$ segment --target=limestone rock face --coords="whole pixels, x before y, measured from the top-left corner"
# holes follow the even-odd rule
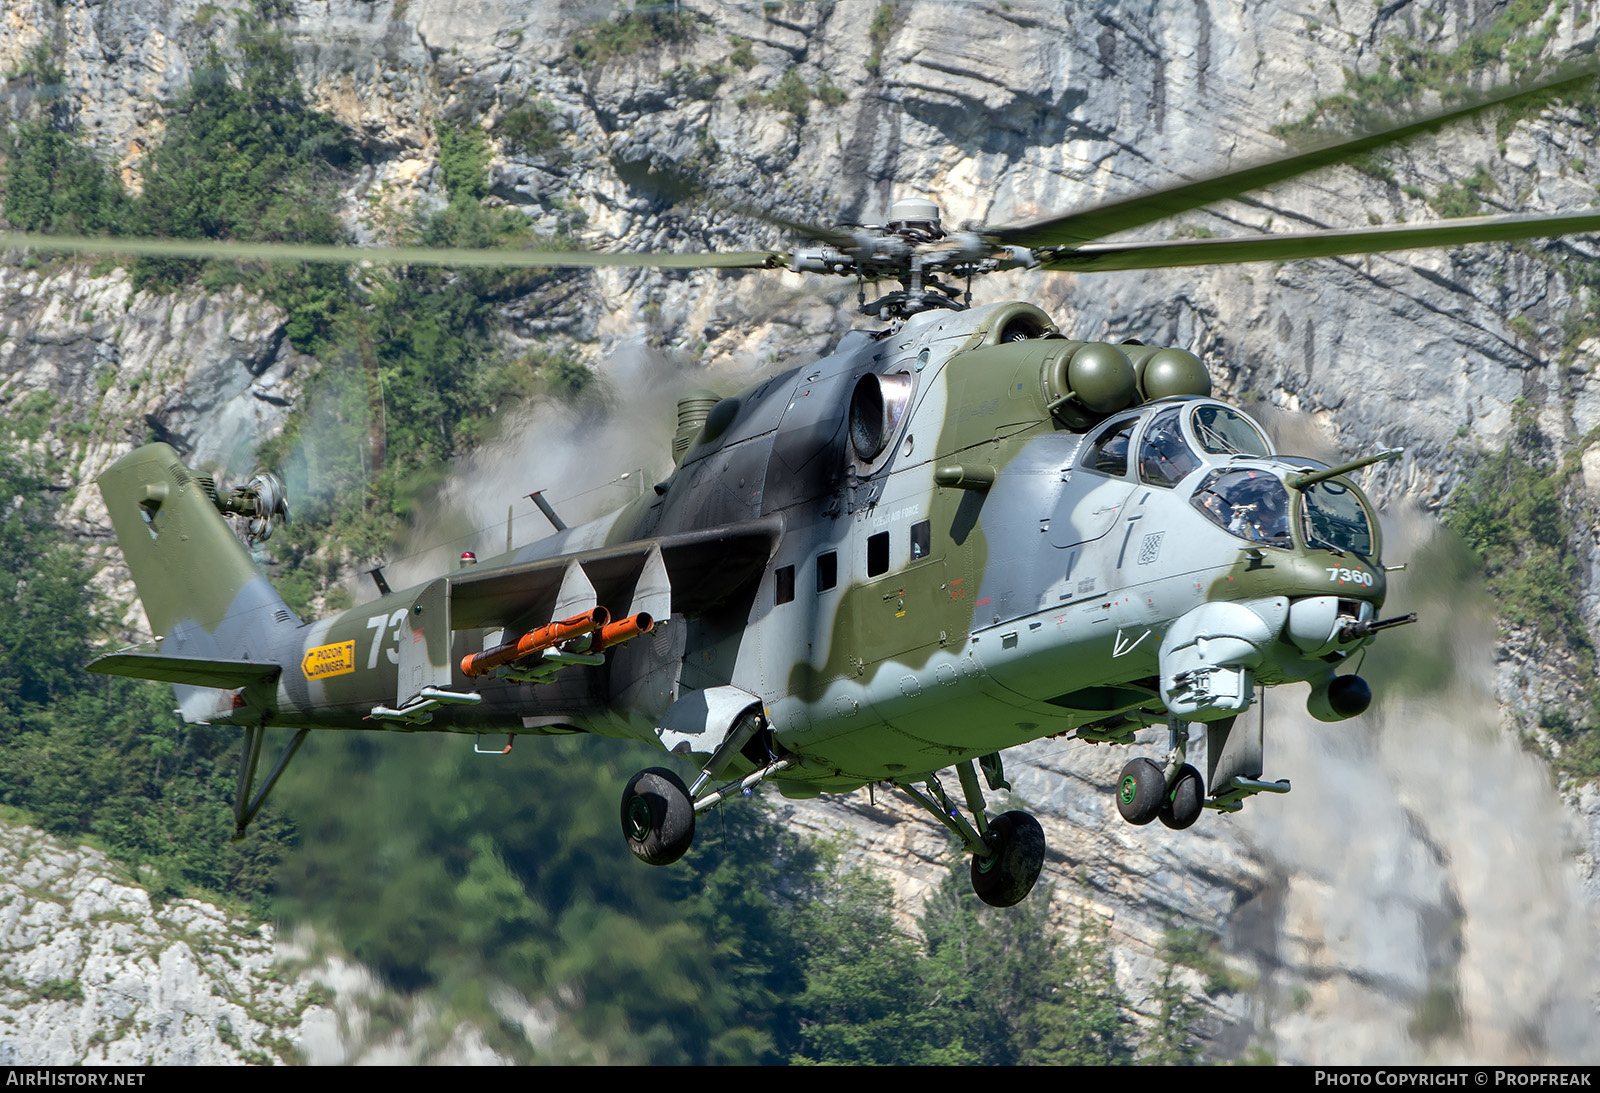
[[[126,270],[117,267],[97,276],[83,263],[26,268],[0,264],[0,395],[14,429],[46,466],[65,466],[69,494],[60,516],[66,526],[87,539],[92,557],[104,560],[96,583],[129,608],[122,621],[131,631],[145,630],[143,614],[121,558],[111,547],[110,524],[94,480],[110,464],[140,444],[156,439],[173,445],[196,467],[231,483],[249,476],[259,442],[279,432],[299,390],[297,371],[304,360],[285,339],[285,316],[279,308],[241,293],[168,295],[134,291]]]
[[[179,900],[157,911],[144,889],[118,879],[115,866],[97,851],[67,848],[31,828],[0,827],[0,1063],[8,1065],[206,1065],[279,1062],[292,1057],[293,1041],[304,1014],[308,986],[288,983],[279,975],[272,928],[243,922],[197,900]]]
[[[280,23],[309,96],[354,131],[368,159],[345,193],[348,227],[360,241],[392,240],[415,213],[442,205],[438,127],[482,126],[492,139],[492,199],[523,211],[536,228],[620,250],[783,249],[796,240],[725,210],[753,206],[806,222],[877,221],[903,195],[935,199],[947,225],[1019,222],[1283,154],[1276,131],[1385,65],[1397,39],[1448,54],[1503,13],[1504,5],[1443,0],[1286,3],[1245,0],[764,5],[685,0],[694,34],[584,65],[571,48],[604,14],[596,7],[534,0],[300,0]],[[1426,603],[1434,622],[1383,640],[1418,643],[1459,665],[1445,697],[1387,704],[1358,723],[1328,727],[1300,718],[1298,695],[1269,699],[1268,777],[1291,777],[1295,790],[1177,835],[1120,824],[1108,792],[1130,750],[1044,741],[1009,759],[1018,802],[1042,814],[1063,915],[1091,913],[1110,925],[1120,983],[1149,1018],[1167,930],[1189,924],[1220,935],[1236,984],[1207,994],[1207,1052],[1222,1057],[1261,1044],[1286,1061],[1537,1060],[1591,1057],[1600,811],[1592,785],[1551,789],[1543,768],[1512,743],[1548,709],[1570,708],[1590,682],[1583,657],[1551,653],[1527,630],[1499,630],[1465,594]],[[1263,416],[1285,449],[1341,458],[1403,445],[1407,458],[1366,472],[1366,488],[1390,510],[1390,560],[1408,561],[1478,451],[1497,451],[1528,424],[1580,469],[1588,512],[1600,487],[1600,337],[1581,335],[1594,303],[1576,270],[1600,257],[1591,238],[1290,263],[1098,275],[1008,273],[975,287],[975,301],[1035,300],[1075,337],[1180,345],[1204,356],[1219,390]],[[124,274],[73,263],[0,268],[0,399],[13,421],[37,415],[33,443],[64,467],[68,521],[101,548],[108,530],[90,481],[108,462],[150,436],[174,440],[198,463],[241,473],[298,399],[301,368],[275,307],[240,295],[136,294]],[[1597,200],[1593,113],[1556,105],[1501,132],[1491,117],[1419,139],[1364,167],[1335,168],[1137,232],[1141,237],[1358,227],[1438,217],[1428,200],[1475,177],[1483,213],[1580,210]],[[852,323],[855,286],[808,275],[598,271],[545,311],[514,300],[501,308],[508,347],[562,333],[603,361],[641,342],[732,371],[825,352]],[[36,47],[51,44],[90,144],[136,188],[171,101],[212,46],[225,49],[245,0],[19,0],[0,11],[0,68],[22,74]],[[135,965],[81,941],[48,941],[49,923],[75,921],[73,899],[16,895],[0,911],[7,937],[33,937],[4,987],[51,1059],[121,1059],[168,1042],[131,1024],[107,985],[137,973],[143,998],[195,998],[188,1024],[227,1021],[242,1044],[266,1042],[209,991],[215,960],[181,938]],[[793,806],[794,822],[817,831],[851,827],[864,857],[889,869],[910,912],[939,877],[945,841],[930,822],[856,798]],[[1593,55],[1600,27],[1581,4],[1551,5],[1536,24],[1551,57]],[[1570,544],[1583,572],[1579,609],[1591,637],[1600,631],[1600,545],[1579,525]],[[532,102],[548,116],[551,142],[530,153],[505,136],[505,116]],[[726,204],[678,203],[662,194],[679,174],[700,180]],[[105,904],[153,937],[169,926],[108,889]],[[132,605],[132,591],[110,557],[101,579]],[[1512,78],[1502,64],[1472,73],[1485,88]],[[239,1059],[241,1050],[214,1037],[205,1060]],[[1394,608],[1417,607],[1399,574]],[[1136,753],[1165,748],[1151,731]],[[514,1020],[541,1028],[535,1007]]]

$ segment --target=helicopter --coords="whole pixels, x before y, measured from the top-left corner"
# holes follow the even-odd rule
[[[668,866],[689,850],[699,814],[764,781],[793,799],[888,785],[932,815],[971,856],[971,885],[983,901],[1004,908],[1026,899],[1043,868],[1042,826],[1023,809],[991,814],[986,794],[1006,790],[1005,750],[1046,736],[1128,745],[1143,726],[1166,724],[1166,752],[1128,761],[1113,790],[1124,820],[1179,829],[1291,786],[1265,778],[1264,727],[1241,718],[1265,686],[1308,682],[1310,714],[1329,723],[1360,715],[1373,698],[1350,658],[1414,616],[1381,617],[1388,580],[1375,508],[1352,475],[1402,452],[1373,451],[1336,465],[1279,452],[1249,414],[1214,397],[1207,364],[1185,348],[1075,340],[1027,301],[970,305],[973,279],[1008,269],[1089,271],[1273,261],[1600,231],[1600,213],[1467,218],[1357,230],[1128,242],[1106,237],[1346,160],[1532,93],[1552,95],[1595,77],[1591,70],[1492,94],[1377,132],[1028,224],[947,229],[932,201],[898,200],[882,225],[817,226],[762,212],[761,218],[816,242],[789,252],[682,254],[310,247],[7,235],[0,242],[60,251],[482,265],[784,269],[854,278],[869,327],[850,331],[825,358],[766,379],[732,396],[680,400],[671,473],[630,504],[573,528],[546,506],[552,535],[396,591],[375,571],[381,597],[323,620],[300,620],[256,566],[248,549],[289,516],[282,483],[264,472],[234,490],[190,469],[163,443],[136,448],[100,475],[99,488],[160,648],[101,655],[89,670],[174,683],[183,720],[245,730],[234,817],[240,838],[311,729],[370,729],[516,736],[588,733],[638,740],[695,763],[690,783],[664,765],[640,771],[623,787],[618,825],[636,858]],[[258,787],[257,772],[268,726],[298,730]],[[1207,772],[1188,762],[1189,743],[1204,727]],[[900,285],[868,302],[866,282]]]

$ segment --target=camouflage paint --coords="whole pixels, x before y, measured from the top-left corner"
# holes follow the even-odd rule
[[[1017,302],[964,311],[919,313],[891,332],[851,332],[829,358],[776,376],[712,406],[669,478],[618,511],[454,574],[306,625],[287,612],[215,509],[164,445],[132,452],[102,477],[102,489],[152,622],[192,656],[276,661],[284,670],[275,688],[193,688],[184,715],[209,722],[498,733],[582,731],[656,741],[675,701],[694,691],[747,695],[765,711],[774,742],[799,758],[779,784],[798,793],[915,776],[973,757],[1132,711],[1159,719],[1158,648],[1172,622],[1207,601],[1337,595],[1381,605],[1385,584],[1376,557],[1360,566],[1373,580],[1356,591],[1329,581],[1340,557],[1297,540],[1292,548],[1258,548],[1215,525],[1188,503],[1198,478],[1232,457],[1211,456],[1175,485],[1141,483],[1134,458],[1122,477],[1090,469],[1082,460],[1103,427],[1134,421],[1130,453],[1143,441],[1144,422],[1176,400],[1090,417],[1060,402],[1068,358],[1086,343],[1066,341],[1038,308]],[[604,665],[563,667],[541,683],[463,677],[459,658],[552,619],[559,591],[622,615],[640,609],[652,550],[669,560],[672,602],[653,632],[607,652]],[[851,399],[863,378],[905,399],[878,451],[858,452],[851,439]],[[442,689],[480,694],[480,705],[440,707],[421,723],[371,721],[374,708],[404,703],[425,678]],[[1261,681],[1319,678],[1330,666],[1277,640]],[[958,465],[985,490],[937,485],[936,472]],[[836,557],[836,586],[819,588],[819,557]],[[793,566],[793,598],[778,603],[777,571]],[[927,556],[911,557],[912,528],[928,523]],[[1296,469],[1270,455],[1249,463],[1279,476]],[[154,539],[140,512],[160,493]]]

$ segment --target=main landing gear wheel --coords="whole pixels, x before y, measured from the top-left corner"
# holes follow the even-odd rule
[[[663,768],[650,768],[635,775],[628,783],[621,801],[621,826],[629,848],[638,859],[652,865],[668,865],[680,859],[690,847],[695,834],[695,813],[692,799],[684,783],[673,771]]]
[[[1131,824],[1143,826],[1154,820],[1164,805],[1167,795],[1166,780],[1161,767],[1150,758],[1140,757],[1132,760],[1124,766],[1118,780],[1116,794],[1118,810],[1124,819]]]
[[[1204,788],[1203,778],[1194,766],[1184,764],[1171,788],[1166,794],[1160,807],[1159,818],[1164,825],[1175,830],[1182,830],[1191,826],[1203,812]]]
[[[1030,813],[1009,810],[990,823],[987,842],[993,852],[987,857],[972,857],[971,876],[974,892],[988,905],[1009,908],[1025,899],[1034,887],[1042,868],[1045,851],[1045,838],[1040,824]]]

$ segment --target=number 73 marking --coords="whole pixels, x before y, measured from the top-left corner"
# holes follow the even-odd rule
[[[398,665],[398,647],[403,635],[403,625],[407,616],[406,608],[399,608],[386,617],[382,614],[369,617],[366,622],[366,628],[375,631],[368,657],[366,669],[371,670],[377,667],[379,649],[383,643],[384,632],[387,627],[394,627],[389,636],[389,647],[384,650],[389,663]]]

